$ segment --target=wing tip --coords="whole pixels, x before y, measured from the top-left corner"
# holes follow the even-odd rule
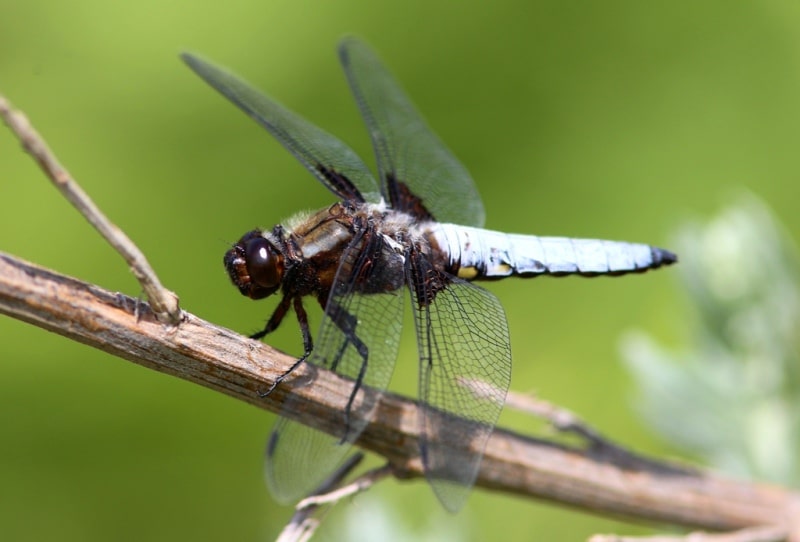
[[[337,47],[337,51],[342,65],[345,66],[349,65],[351,56],[352,49],[355,47],[364,47],[364,42],[354,35],[346,34],[339,41]]]
[[[181,51],[179,54],[179,58],[188,66],[197,73],[197,68],[209,63],[199,55],[188,51]]]

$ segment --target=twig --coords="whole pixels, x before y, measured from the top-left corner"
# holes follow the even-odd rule
[[[296,509],[302,509],[316,507],[337,502],[345,498],[364,491],[368,489],[381,480],[393,474],[393,470],[390,464],[385,465],[369,471],[361,475],[350,483],[337,489],[326,492],[319,492],[302,500],[297,504]]]
[[[319,519],[314,518],[313,514],[325,503],[305,503],[306,499],[297,504],[294,514],[286,526],[279,535],[275,542],[305,542],[311,538],[321,523]],[[359,452],[352,455],[316,490],[314,494],[325,494],[340,484],[355,468],[363,459],[364,453]]]
[[[789,533],[785,528],[768,526],[743,529],[724,533],[693,532],[683,536],[667,536],[663,535],[642,537],[622,537],[615,535],[596,535],[591,537],[588,542],[780,542],[789,539]]]
[[[599,461],[612,462],[621,467],[631,470],[646,468],[653,470],[666,469],[674,474],[692,475],[697,474],[696,470],[690,467],[656,461],[636,454],[604,437],[595,429],[580,419],[577,415],[566,409],[537,398],[517,392],[509,391],[506,397],[505,407],[548,421],[557,431],[576,434],[588,444],[586,451]],[[460,378],[459,383],[475,395],[482,396],[489,385],[487,382],[464,378]]]
[[[653,469],[663,468],[665,463],[647,458],[617,444],[605,437],[598,431],[575,414],[567,409],[537,398],[517,392],[509,391],[507,395],[506,407],[538,417],[547,421],[558,431],[575,434],[585,440],[588,445],[587,451],[597,458],[611,460],[616,464],[631,469],[636,469],[646,465]],[[684,465],[670,464],[669,468],[676,472],[680,471],[688,475],[695,473],[696,469]]]
[[[302,500],[296,505],[294,515],[275,542],[305,542],[311,538],[321,523],[321,518],[317,519],[311,516],[325,505],[334,504],[345,498],[367,490],[376,483],[392,474],[391,465],[386,465],[369,471],[361,475],[350,483],[337,489],[331,489],[336,485],[356,466],[348,462],[339,469],[330,480],[313,495]]]
[[[315,533],[321,523],[319,519],[312,517],[304,517],[296,519],[293,517],[289,524],[285,527],[276,539],[276,542],[308,542]]]
[[[18,137],[23,147],[37,162],[56,187],[125,260],[147,296],[159,321],[166,324],[175,325],[181,321],[181,315],[177,295],[163,287],[144,255],[125,233],[110,221],[99,209],[60,163],[23,113],[13,109],[9,101],[0,94],[0,114],[13,133]]]
[[[311,427],[334,434],[343,430],[343,412],[353,384],[334,373],[305,364],[266,398],[259,398],[258,391],[265,389],[295,361],[294,357],[188,314],[182,324],[170,333],[156,320],[147,303],[141,303],[139,322],[133,315],[134,300],[36,266],[0,253],[0,312],[9,315],[153,369],[209,387],[259,407],[278,412],[284,400],[290,396],[304,406],[303,410],[282,413]],[[690,472],[658,461],[631,466],[581,450],[496,429],[486,447],[476,486],[546,500],[593,512],[692,527],[724,531],[771,524],[797,530],[800,517],[800,495],[780,487],[729,480],[707,472]],[[375,414],[356,444],[386,458],[394,469],[410,478],[424,476],[418,454],[418,427],[415,401],[387,393],[382,395]],[[455,418],[437,422],[451,424],[456,435],[461,420]],[[470,443],[452,442],[455,456]],[[800,534],[791,533],[795,541],[800,541]]]
[[[321,518],[314,518],[313,515],[321,508],[326,505],[335,503],[345,498],[366,490],[376,483],[392,474],[391,465],[386,465],[366,472],[345,486],[337,487],[363,459],[363,453],[359,453],[352,456],[340,467],[310,496],[299,502],[295,508],[295,512],[290,521],[277,538],[275,542],[305,542],[311,538],[321,523]]]
[[[595,447],[615,446],[569,410],[532,396],[508,390],[506,397],[505,407],[525,413],[548,421],[556,430],[563,432],[571,432],[581,437]],[[459,378],[459,383],[476,396],[484,396],[490,383],[467,378]]]
[[[517,410],[546,420],[556,429],[563,432],[571,432],[583,438],[591,444],[598,446],[605,446],[612,444],[598,432],[587,424],[571,411],[553,404],[541,399],[509,390],[506,401],[506,408]]]

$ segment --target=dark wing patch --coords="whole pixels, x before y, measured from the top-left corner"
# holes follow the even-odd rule
[[[395,179],[393,174],[389,172],[386,184],[387,194],[392,208],[409,214],[416,217],[422,221],[433,221],[434,218],[424,205],[422,200],[413,193],[406,184]]]
[[[315,167],[327,182],[325,184],[336,194],[344,200],[350,200],[365,201],[361,194],[352,182],[344,175],[332,168],[327,167],[320,163]]]

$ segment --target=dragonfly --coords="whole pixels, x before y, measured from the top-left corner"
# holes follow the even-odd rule
[[[374,415],[378,399],[366,400],[362,387],[384,392],[389,383],[398,355],[406,295],[410,298],[417,341],[419,368],[419,453],[426,477],[443,507],[452,512],[461,509],[476,479],[485,446],[501,412],[510,382],[512,360],[506,315],[497,297],[474,282],[510,277],[623,275],[654,269],[678,261],[672,252],[644,244],[603,240],[511,234],[483,229],[486,211],[470,173],[432,131],[373,50],[356,38],[344,38],[338,48],[339,59],[371,139],[377,162],[377,179],[357,154],[343,142],[279,104],[233,74],[197,56],[185,52],[181,58],[199,76],[268,131],[339,201],[318,211],[300,214],[269,230],[256,229],[246,233],[224,255],[224,265],[232,281],[242,294],[255,300],[277,295],[281,298],[264,328],[251,337],[259,340],[276,329],[293,309],[301,331],[304,353],[273,385],[272,390],[303,362],[328,369],[348,379],[352,386],[339,431],[325,434],[280,416],[269,438],[265,460],[267,485],[277,500],[288,504],[310,493],[339,465]],[[313,337],[303,301],[314,298],[324,312],[318,333]],[[285,412],[300,406],[288,402]]]

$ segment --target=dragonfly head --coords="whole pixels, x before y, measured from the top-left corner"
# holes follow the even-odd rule
[[[270,233],[265,236],[261,230],[253,230],[244,235],[224,256],[224,264],[232,281],[242,294],[253,299],[261,299],[269,296],[279,290],[283,278],[285,266],[283,253],[272,239]]]

